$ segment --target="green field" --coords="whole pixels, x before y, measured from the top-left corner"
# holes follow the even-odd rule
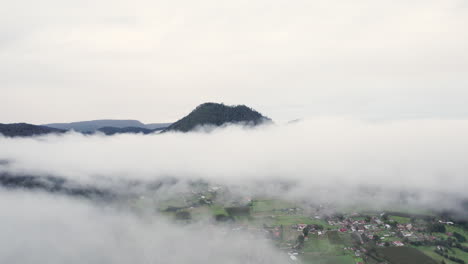
[[[211,208],[212,214],[215,215],[225,215],[227,216],[228,214],[224,208],[223,206],[219,205],[212,205]]]
[[[457,248],[453,248],[453,254],[452,251],[449,255],[456,257],[465,261],[465,263],[468,263],[468,253],[465,252]]]
[[[391,263],[400,264],[435,264],[439,263],[433,259],[419,250],[415,248],[409,247],[388,247],[384,248],[380,248],[377,250],[380,255]]]
[[[285,201],[272,199],[270,200],[254,200],[252,203],[252,211],[255,213],[262,212],[266,212],[283,209],[291,208],[295,208],[296,206],[295,204]]]
[[[424,253],[425,254],[436,260],[440,263],[443,259],[447,264],[457,264],[457,263],[443,257],[434,252],[435,247],[433,246],[422,246],[418,247],[415,247]],[[452,256],[462,259],[467,263],[468,263],[468,253],[466,253],[458,249],[454,248],[453,251],[449,250],[449,255]]]
[[[336,232],[332,232],[332,233],[325,236],[318,236],[314,234],[309,237],[308,241],[305,241],[303,251],[304,253],[301,257],[304,263],[321,263],[326,264],[330,263],[343,264],[347,264],[356,263],[356,261],[352,251],[344,250],[345,245],[342,244],[348,241],[348,236],[343,239],[342,235]]]
[[[462,243],[464,246],[468,246],[468,231],[458,226],[448,225],[446,228],[447,232],[452,232],[452,233],[456,232],[464,236],[467,240],[466,242]]]
[[[327,233],[329,241],[333,244],[342,244],[343,242],[343,241],[337,231],[332,231]]]
[[[302,255],[301,258],[303,263],[320,264],[354,264],[357,262],[350,256],[322,256],[306,255]]]
[[[304,243],[304,246],[303,251],[307,253],[319,253],[325,255],[336,255],[343,252],[342,248],[341,251],[338,246],[334,245],[325,237],[320,237],[320,238],[315,235],[314,235],[309,238],[309,240]]]
[[[332,244],[336,245],[351,246],[352,244],[352,239],[350,234],[348,233],[341,233],[337,231],[328,231],[327,234],[329,240]]]
[[[324,220],[318,219],[314,219],[312,218],[299,215],[276,215],[275,217],[274,215],[275,225],[283,225],[304,224],[314,224],[323,226],[325,228],[337,228],[335,227],[330,225],[326,222]]]

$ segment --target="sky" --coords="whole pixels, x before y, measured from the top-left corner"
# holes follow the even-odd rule
[[[20,0],[3,3],[0,13],[0,87],[3,101],[0,105],[0,123],[23,122],[36,123],[65,122],[106,118],[123,119],[137,119],[147,123],[176,121],[201,103],[209,101],[230,104],[245,104],[280,122],[301,118],[331,116],[365,119],[464,119],[468,117],[468,29],[468,3],[464,0],[405,0],[383,1],[361,0],[309,0],[285,1],[279,0],[235,1],[213,0],[198,1],[178,0],[173,1],[49,0],[40,1]]]

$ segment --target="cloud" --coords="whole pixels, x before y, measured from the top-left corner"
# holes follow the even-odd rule
[[[468,141],[462,136],[468,132],[468,120],[420,120],[372,123],[353,120],[328,119],[317,119],[286,125],[267,125],[250,130],[237,125],[219,128],[207,133],[203,130],[191,133],[171,133],[151,135],[120,135],[108,137],[101,135],[84,135],[73,133],[32,138],[1,138],[0,143],[0,158],[11,162],[3,167],[4,171],[37,175],[54,175],[89,184],[106,186],[106,181],[150,181],[173,177],[182,180],[202,180],[236,186],[242,185],[253,193],[261,193],[261,189],[274,188],[270,193],[274,193],[284,184],[294,185],[295,194],[325,200],[359,200],[364,188],[381,194],[383,200],[390,197],[399,197],[399,192],[403,191],[420,193],[422,200],[438,200],[446,194],[458,198],[467,198],[465,190],[468,167],[466,161]],[[260,182],[263,188],[257,187]],[[339,194],[332,192],[338,190]]]
[[[9,192],[0,189],[0,202],[2,223],[0,230],[3,234],[0,239],[0,263],[19,263],[24,264],[42,262],[54,264],[65,263],[142,263],[191,263],[195,264],[208,263],[285,263],[287,256],[275,250],[271,244],[260,236],[252,233],[234,232],[220,226],[196,224],[190,225],[169,223],[162,216],[154,215],[144,217],[107,207],[100,207],[83,201],[37,193]]]

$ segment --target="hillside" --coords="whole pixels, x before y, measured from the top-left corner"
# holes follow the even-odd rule
[[[61,133],[66,132],[63,130],[49,127],[43,126],[34,125],[25,123],[15,123],[11,124],[0,124],[0,134],[3,134],[4,136],[11,137],[25,137],[39,135],[54,133]]]
[[[187,132],[192,130],[198,126],[205,125],[209,125],[220,126],[229,123],[245,123],[251,125],[257,125],[267,121],[272,121],[258,112],[244,105],[231,106],[215,103],[205,103],[200,105],[188,115],[169,126],[164,132],[169,131],[178,131]]]

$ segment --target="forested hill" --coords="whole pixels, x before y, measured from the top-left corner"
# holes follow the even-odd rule
[[[271,122],[271,120],[258,112],[244,105],[231,106],[215,103],[205,103],[200,105],[188,115],[171,125],[163,131],[178,131],[187,132],[201,125],[209,125],[220,126],[227,123],[245,123],[251,125],[257,125],[265,122]]]
[[[48,134],[53,133],[62,133],[66,131],[64,130],[59,129],[43,126],[41,126],[24,123],[15,123],[13,124],[0,124],[0,134],[3,134],[4,136],[11,137],[27,137],[31,136]]]

